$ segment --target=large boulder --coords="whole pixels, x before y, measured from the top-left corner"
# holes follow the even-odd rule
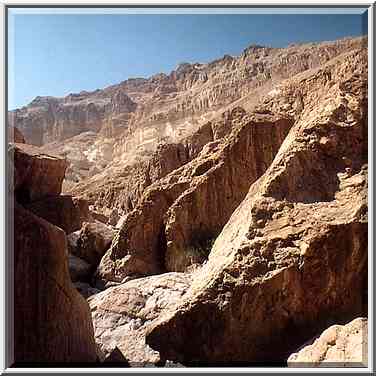
[[[91,219],[88,202],[82,199],[73,197],[69,195],[61,195],[44,198],[24,206],[29,210],[35,214],[45,219],[49,222],[63,229],[68,234],[80,229],[84,223],[89,221]]]
[[[366,318],[358,318],[345,325],[334,325],[325,330],[320,336],[316,338],[297,352],[291,355],[288,359],[288,367],[295,367],[367,367],[368,359],[368,323]]]
[[[96,339],[105,355],[109,354],[116,346],[120,353],[117,359],[121,359],[121,354],[127,359],[132,366],[143,366],[161,363],[160,355],[145,344],[145,332],[156,319],[165,311],[172,308],[181,298],[189,287],[190,281],[190,275],[179,273],[168,273],[160,275],[133,280],[116,287],[112,287],[89,298],[88,300],[92,313]]]
[[[69,254],[68,259],[68,261],[69,271],[72,282],[76,282],[81,281],[81,282],[90,280],[92,270],[92,266],[83,260],[73,255]]]
[[[367,255],[367,51],[359,49],[340,57],[318,70],[301,75],[284,83],[265,100],[263,111],[275,111],[286,108],[298,118],[267,172],[252,185],[245,199],[235,211],[215,242],[208,261],[195,277],[189,290],[178,305],[158,320],[149,331],[146,342],[164,358],[189,363],[239,364],[257,362],[284,362],[294,349],[330,325],[347,321],[366,314]]]
[[[80,231],[71,235],[71,242],[70,251],[76,256],[84,260],[92,266],[96,267],[107,250],[110,246],[116,232],[110,227],[98,221],[93,222],[85,222]]]
[[[87,303],[76,290],[73,286],[69,276],[67,257],[66,237],[64,231],[31,213],[15,202],[14,209],[14,355],[15,363],[30,362],[93,362],[97,360],[92,321]]]
[[[8,176],[13,184],[14,193],[17,201],[22,204],[26,204],[46,197],[59,195],[61,192],[62,181],[68,164],[66,160],[54,156],[41,153],[38,147],[25,144],[11,144],[8,150],[8,154],[13,165],[13,176]]]

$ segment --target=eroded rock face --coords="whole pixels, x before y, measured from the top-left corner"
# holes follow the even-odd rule
[[[309,344],[305,346],[296,353],[292,354],[288,359],[288,367],[367,367],[368,359],[368,323],[366,318],[358,318],[345,325],[335,325],[328,328],[317,338]]]
[[[14,333],[14,358],[17,363],[26,362],[95,362],[97,358],[96,354],[93,328],[87,303],[74,288],[69,277],[66,246],[66,237],[64,231],[22,208],[19,204],[15,203],[14,210]]]
[[[9,127],[8,132],[8,142],[19,143],[25,143],[25,139],[22,133],[15,127]]]
[[[190,276],[182,273],[170,273],[166,274],[133,280],[116,287],[112,287],[94,296],[90,297],[88,301],[91,308],[95,330],[96,341],[100,344],[101,349],[105,355],[111,352],[116,346],[120,352],[129,362],[133,366],[143,366],[155,364],[161,361],[159,354],[145,344],[145,333],[148,327],[165,311],[169,309],[184,295],[190,284]]]
[[[36,97],[28,106],[9,112],[8,120],[12,126],[16,126],[25,136],[28,143],[40,146],[49,142],[66,139],[86,131],[94,131],[98,132],[108,124],[115,117],[121,112],[125,118],[129,112],[133,112],[137,105],[131,100],[121,88],[115,88],[106,92],[100,90],[90,93],[86,92],[82,92],[78,94],[71,94],[63,98],[45,97]]]
[[[236,108],[231,113],[230,118],[233,131],[221,141],[208,143],[197,157],[184,166],[174,171],[148,188],[138,206],[125,219],[110,249],[102,260],[98,270],[98,277],[107,280],[121,281],[125,276],[135,274],[154,274],[164,270],[173,271],[183,271],[192,263],[201,263],[207,258],[212,242],[219,233],[233,211],[245,196],[250,184],[260,176],[272,161],[278,149],[293,123],[292,119],[287,116],[249,115],[241,108]]]
[[[96,221],[94,222],[89,222],[85,223],[77,235],[76,234],[72,235],[71,240],[70,251],[76,256],[84,260],[94,267],[96,267],[104,254],[109,247],[115,234],[114,230],[100,222]]]
[[[271,48],[259,46],[251,46],[236,57],[226,55],[208,64],[186,63],[181,64],[169,74],[158,74],[146,79],[141,78],[131,79],[100,90],[69,95],[63,98],[45,97],[37,97],[28,106],[9,112],[9,124],[16,127],[24,134],[26,142],[37,145],[44,145],[60,155],[65,156],[71,163],[66,180],[67,189],[71,189],[74,184],[92,176],[114,161],[127,165],[132,165],[139,160],[148,159],[161,141],[167,140],[168,143],[178,143],[218,115],[218,111],[238,101],[252,102],[254,98],[267,91],[269,87],[293,75],[320,66],[334,57],[344,52],[366,44],[366,38],[351,38],[332,42],[313,43],[291,46],[284,48]]]
[[[68,234],[80,229],[84,223],[90,220],[89,206],[87,201],[67,195],[59,195],[45,198],[31,203],[31,204],[26,205],[26,208],[35,214],[45,219],[49,222],[63,229]]]
[[[185,362],[264,362],[285,361],[296,347],[333,323],[361,316],[366,312],[363,292],[367,283],[367,55],[365,50],[355,50],[306,75],[301,75],[287,82],[270,95],[261,111],[287,111],[296,116],[297,121],[286,138],[272,164],[261,178],[252,185],[245,199],[235,211],[215,242],[208,261],[195,277],[189,290],[175,309],[159,319],[150,331],[145,341],[165,358]]]
[[[17,201],[22,204],[27,204],[42,198],[59,195],[61,192],[61,187],[67,165],[66,161],[60,158],[41,153],[39,148],[31,145],[23,144],[11,144],[8,149],[8,153],[10,160],[13,165],[13,176],[9,177],[13,186],[15,196]]]
[[[133,164],[124,166],[124,163],[117,164],[109,167],[76,185],[70,190],[74,195],[85,198],[98,208],[103,213],[110,212],[113,208],[119,211],[123,215],[133,210],[139,202],[145,189],[154,182],[176,169],[195,158],[206,144],[224,136],[231,129],[231,118],[225,117],[219,121],[206,123],[193,134],[179,143],[161,143],[156,147],[156,151],[148,158],[142,159]]]
[[[51,206],[47,205],[50,199],[55,204],[60,201],[57,197],[61,190],[61,185],[66,167],[66,161],[41,153],[39,149],[29,145],[15,144],[10,147],[10,165],[15,176],[8,176],[10,183],[8,192],[10,241],[13,246],[14,307],[14,361],[18,364],[25,362],[29,363],[40,362],[56,363],[71,362],[96,362],[97,358],[93,327],[87,302],[77,291],[72,284],[69,272],[66,234],[62,229],[50,223],[26,209],[20,204],[31,205],[36,202],[35,210],[44,214],[50,212]],[[42,202],[46,203],[47,208],[43,208]]]

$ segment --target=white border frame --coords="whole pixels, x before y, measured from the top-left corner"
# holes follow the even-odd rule
[[[322,6],[324,10],[326,6],[341,6],[352,5],[361,8],[368,8],[368,62],[369,66],[368,111],[368,153],[369,175],[368,205],[369,209],[368,244],[368,285],[369,291],[368,314],[368,368],[316,368],[312,367],[300,368],[266,368],[257,367],[235,368],[231,367],[221,368],[217,367],[207,368],[106,368],[102,367],[92,368],[6,368],[5,350],[6,340],[4,334],[1,342],[0,355],[0,368],[3,373],[36,373],[40,374],[51,373],[124,373],[249,373],[286,373],[290,374],[303,373],[373,373],[374,367],[373,348],[374,340],[373,301],[374,288],[373,269],[374,264],[373,249],[373,195],[373,163],[374,159],[373,146],[374,138],[373,123],[374,115],[373,111],[374,69],[373,61],[374,53],[373,47],[374,43],[374,21],[375,3],[369,1],[356,3],[349,1],[332,0],[330,4],[323,0],[302,4],[297,1],[284,2],[276,0],[272,1],[268,0],[262,2],[253,2],[245,0],[238,0],[233,4],[222,1],[206,1],[192,0],[188,3],[182,3],[178,6],[204,5],[221,7],[221,5],[274,7],[283,6]],[[83,6],[83,10],[89,9],[84,6],[90,6],[135,5],[142,7],[162,5],[163,4],[155,0],[140,0],[136,3],[113,0],[108,4],[98,1],[81,0],[79,4],[74,0],[56,1],[41,0],[37,2],[16,0],[8,1],[2,1],[1,14],[4,26],[1,30],[1,46],[3,66],[1,100],[0,110],[3,115],[4,127],[7,115],[5,105],[7,79],[5,67],[7,63],[5,59],[5,26],[6,6],[51,6]],[[2,307],[0,332],[5,333],[6,326],[5,317],[6,286],[5,275],[5,252],[0,252],[0,259],[3,266],[3,277],[1,289]],[[6,187],[5,183],[6,170],[5,166],[6,146],[5,133],[4,130],[1,134],[1,148],[3,159],[1,176],[3,191],[1,199],[1,207],[6,209]],[[3,250],[6,251],[5,235],[6,211],[1,210],[1,228],[0,236],[3,240]],[[170,5],[172,8],[177,5],[176,1],[164,0],[163,5]]]

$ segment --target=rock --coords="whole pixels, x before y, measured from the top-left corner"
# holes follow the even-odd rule
[[[82,281],[86,281],[89,280],[92,269],[91,265],[88,264],[88,263],[81,259],[73,255],[69,255],[68,258],[68,262],[69,270],[72,282]]]
[[[99,293],[102,291],[92,286],[88,283],[87,283],[79,281],[74,283],[75,288],[76,288],[81,295],[86,299],[91,296]]]
[[[90,210],[91,217],[96,221],[100,222],[104,224],[107,224],[109,221],[109,217],[104,214],[92,209],[93,210]]]
[[[122,366],[120,367],[129,367],[129,364],[127,360],[122,353],[116,346],[115,348],[111,350],[105,358],[104,361],[106,363],[116,363],[120,365]]]
[[[134,111],[137,105],[128,97],[121,87],[114,90],[108,90],[105,94],[97,91],[90,93],[86,92],[82,92],[78,94],[72,94],[60,99],[52,97],[36,97],[28,106],[9,112],[8,118],[10,126],[16,126],[24,135],[28,143],[40,146],[49,142],[68,139],[74,136],[89,130],[98,133],[106,124],[114,116],[120,111],[126,114]]]
[[[100,345],[103,352],[107,355],[116,346],[120,352],[129,362],[131,366],[158,364],[161,360],[158,353],[149,348],[145,343],[145,331],[164,311],[170,309],[184,294],[190,283],[190,276],[180,273],[169,273],[162,275],[136,279],[104,291],[89,298],[88,301],[91,308],[95,330],[96,340]]]
[[[27,204],[43,198],[60,195],[62,183],[67,165],[65,160],[49,155],[41,154],[39,148],[25,144],[11,144],[8,149],[8,153],[10,160],[14,167],[13,185],[14,189],[14,193],[17,201],[22,204]]]
[[[262,177],[252,184],[246,197],[234,212],[215,242],[207,262],[195,276],[188,291],[177,305],[158,319],[148,331],[146,343],[160,354],[162,358],[187,364],[202,364],[228,362],[284,362],[297,347],[333,323],[347,321],[366,314],[367,255],[367,50],[353,51],[333,60],[319,70],[308,72],[285,82],[278,93],[264,102],[264,110],[284,111],[286,101],[295,101],[293,93],[299,91],[305,107],[301,112],[290,112],[297,120],[272,163]],[[345,173],[344,157],[350,158],[353,167],[351,175]],[[325,136],[331,141],[324,145],[319,140]]]
[[[118,163],[123,167],[148,159],[161,142],[180,143],[182,139],[195,133],[198,127],[216,117],[218,109],[224,109],[236,103],[247,102],[247,106],[252,104],[272,86],[291,76],[320,66],[336,56],[367,44],[367,38],[346,38],[339,41],[303,44],[286,48],[250,47],[237,57],[224,57],[206,64],[188,64],[167,74],[158,74],[148,78],[129,79],[118,84],[90,92],[83,91],[60,98],[50,97],[37,97],[26,106],[8,113],[9,125],[16,127],[24,134],[27,143],[45,147],[48,154],[52,150],[67,158],[71,164],[68,178],[69,182],[81,182],[94,172],[91,168],[96,166],[101,171],[101,164]],[[116,179],[110,179],[108,186],[94,187],[95,178],[85,192],[92,191],[98,200],[101,191],[111,203],[110,194],[117,195],[122,184]],[[121,205],[120,197],[113,205]],[[87,164],[88,169],[81,168],[83,164]],[[302,104],[297,101],[296,106]]]
[[[77,243],[80,236],[81,231],[79,230],[77,230],[67,235],[67,243],[68,251],[70,254],[74,254],[73,253],[77,247]]]
[[[191,264],[204,262],[207,258],[212,243],[236,207],[245,196],[251,183],[257,179],[267,169],[293,122],[289,117],[249,116],[242,108],[236,108],[227,117],[227,122],[232,123],[233,130],[223,141],[218,143],[215,147],[211,144],[204,147],[198,157],[171,173],[148,188],[138,206],[124,218],[119,234],[115,238],[111,248],[102,260],[97,274],[101,279],[119,281],[129,274],[154,274],[163,271],[183,271]]]
[[[21,132],[15,127],[9,127],[8,130],[8,142],[21,143],[25,143],[25,139]]]
[[[295,367],[367,367],[368,361],[368,327],[366,318],[358,318],[345,325],[335,325],[328,328],[317,338],[310,344],[304,347],[296,353],[292,354],[288,359],[288,367]]]
[[[45,198],[24,206],[29,210],[35,214],[45,219],[49,222],[63,229],[68,234],[80,229],[84,222],[90,221],[90,215],[87,201],[67,195],[62,195]]]
[[[167,360],[164,366],[164,367],[171,368],[180,368],[184,367],[184,366],[178,363],[177,363]]]
[[[76,234],[72,239],[72,245],[71,252],[76,256],[84,260],[94,267],[98,265],[102,257],[110,245],[115,234],[114,230],[100,222],[96,221],[97,222],[89,222],[85,223],[80,231],[78,239],[75,241]],[[74,242],[76,242],[76,246],[74,248]]]
[[[16,363],[55,362],[95,362],[97,358],[96,354],[93,327],[87,302],[80,295],[73,286],[70,280],[67,260],[66,239],[64,231],[22,208],[19,204],[15,203],[14,211],[14,358]]]
[[[112,210],[111,211],[109,216],[108,223],[109,225],[116,226],[120,218],[119,214],[116,208]]]

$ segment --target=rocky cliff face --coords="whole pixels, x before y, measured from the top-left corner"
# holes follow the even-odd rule
[[[39,146],[50,142],[63,140],[87,131],[100,132],[98,131],[108,132],[108,128],[114,128],[113,123],[120,113],[126,120],[126,115],[135,110],[136,104],[129,98],[125,92],[118,88],[106,93],[100,90],[90,93],[86,92],[82,92],[78,94],[71,94],[64,98],[46,97],[36,97],[28,106],[9,112],[9,121],[11,125],[15,125],[24,135],[27,142]],[[117,126],[124,126],[119,120]]]
[[[192,285],[180,304],[158,321],[147,337],[147,343],[165,358],[188,362],[209,363],[282,360],[301,343],[330,324],[361,315],[366,309],[365,289],[367,274],[367,54],[360,49],[333,61],[310,75],[301,75],[285,83],[266,100],[264,110],[289,108],[296,98],[292,93],[299,93],[302,111],[297,114],[297,120],[265,174],[251,186],[245,199],[235,211],[214,244],[207,263],[195,277]]]
[[[227,365],[284,364],[291,354],[331,325],[346,323],[367,313],[367,120],[367,54],[364,37],[327,43],[292,46],[286,49],[271,49],[252,45],[238,57],[227,56],[209,64],[182,64],[169,75],[156,75],[148,79],[131,79],[103,90],[62,99],[47,99],[58,108],[64,103],[77,114],[93,100],[104,106],[100,116],[59,122],[42,129],[49,142],[41,147],[14,144],[14,194],[17,201],[20,252],[32,248],[43,263],[52,261],[68,303],[80,307],[73,315],[80,322],[87,318],[87,307],[66,280],[67,263],[76,286],[89,301],[96,338],[107,360],[134,364],[164,365],[167,360],[189,365]],[[72,349],[81,344],[76,357],[87,359],[92,352],[91,324],[85,324],[71,337],[75,325],[67,322],[64,308],[56,314]],[[329,361],[337,352],[328,350],[320,339],[317,350],[310,348],[290,357],[290,363],[324,350]],[[30,264],[17,262],[23,275],[34,273],[31,280],[45,283],[43,268],[29,271]],[[61,302],[51,277],[46,278],[51,301]],[[30,302],[31,315],[39,323],[39,313],[50,319],[41,302],[36,315]],[[345,337],[350,347],[353,342],[336,330],[335,344],[340,350]],[[27,344],[45,335],[44,330],[27,341],[22,333],[16,334]],[[50,223],[64,229],[68,236],[69,257],[61,256],[66,250],[64,232]],[[22,111],[26,120],[31,106],[43,107],[44,98]],[[60,196],[64,175],[70,194]],[[76,120],[80,123],[77,133],[70,133]],[[46,350],[47,358],[55,359],[58,354]],[[69,350],[63,350],[64,360],[73,357]],[[52,237],[58,240],[57,251],[53,252]],[[19,300],[25,299],[25,291],[21,289]],[[49,155],[53,151],[67,159]],[[59,347],[67,344],[59,338]],[[26,319],[25,331],[31,330]]]
[[[92,323],[88,304],[72,285],[68,270],[66,233],[62,230],[26,209],[21,205],[32,205],[35,200],[49,199],[59,194],[66,166],[66,162],[55,157],[44,155],[37,150],[38,148],[23,144],[16,144],[9,148],[10,163],[14,174],[9,193],[10,239],[13,249],[14,303],[14,360],[17,364],[39,362],[55,363],[66,362],[96,362],[97,355]]]
[[[193,63],[183,63],[169,74],[158,74],[146,79],[130,79],[116,85],[92,92],[82,92],[61,98],[47,97],[37,97],[28,106],[9,112],[9,122],[24,134],[26,142],[39,146],[47,144],[46,148],[67,156],[71,164],[71,172],[67,177],[70,186],[74,183],[96,174],[95,168],[108,165],[115,161],[131,164],[140,159],[148,158],[160,142],[166,140],[170,143],[175,143],[192,134],[202,125],[216,116],[218,112],[235,101],[254,96],[271,85],[300,72],[317,67],[339,54],[352,49],[365,43],[363,37],[332,42],[291,46],[285,49],[250,46],[240,56],[234,57],[226,55],[222,58],[207,64]]]
[[[141,202],[126,218],[110,250],[102,260],[98,273],[101,279],[120,281],[129,274],[154,274],[165,270],[172,271],[182,271],[193,263],[204,261],[213,241],[236,207],[244,197],[251,183],[263,173],[272,160],[293,122],[286,116],[275,117],[265,116],[247,116],[244,110],[237,108],[231,114],[233,132],[220,142],[211,142],[206,145],[197,158],[171,173],[148,188]]]

